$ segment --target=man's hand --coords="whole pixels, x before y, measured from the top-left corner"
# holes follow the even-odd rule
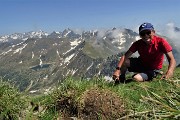
[[[165,73],[167,74],[162,75],[161,79],[168,79],[172,77],[173,75],[173,71],[170,70]]]
[[[116,70],[113,75],[113,77],[112,75],[113,80],[119,80],[119,75],[120,77],[121,71],[120,70]]]

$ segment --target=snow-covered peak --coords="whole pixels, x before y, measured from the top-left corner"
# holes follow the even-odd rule
[[[76,33],[72,30],[68,28],[69,29],[65,29],[62,33],[62,37],[76,38],[79,38],[81,35],[77,33]]]
[[[29,38],[41,38],[49,36],[47,35],[49,34],[41,30],[35,32],[34,31],[23,33],[16,33],[9,35],[0,36],[0,42],[8,42],[14,40],[27,40]]]
[[[48,35],[49,34],[41,30],[35,32],[33,31],[26,33],[24,34],[30,37],[31,38],[38,38],[47,37]]]

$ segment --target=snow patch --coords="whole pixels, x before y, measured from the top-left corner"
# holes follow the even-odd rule
[[[19,43],[15,45],[12,45],[12,49],[13,48],[22,44],[24,43],[22,42]]]
[[[48,79],[48,75],[47,75],[42,79],[47,80]]]
[[[70,42],[71,48],[67,51],[64,53],[62,54],[64,55],[69,52],[75,48],[77,48],[75,47],[81,43],[82,42],[77,40],[79,39],[74,40],[76,41]]]
[[[32,52],[32,60],[34,57],[34,52]]]
[[[24,44],[23,46],[15,50],[14,49],[14,54],[19,52],[20,55],[22,51],[27,45],[28,44]]]
[[[68,31],[64,36],[65,37],[72,31]]]
[[[125,47],[122,47],[118,46],[118,50],[119,48],[120,50],[124,48]]]
[[[74,75],[78,69],[74,70],[72,70],[72,75]]]
[[[24,41],[28,39],[29,38],[24,38],[21,40],[25,40]]]
[[[76,41],[70,42],[71,47],[72,46],[75,46],[80,45],[78,44],[82,42],[77,40],[79,39],[74,40]]]
[[[65,58],[64,63],[69,63],[71,59],[72,59],[75,54],[70,55],[69,57]]]
[[[41,59],[40,58],[40,62],[39,64],[41,67],[43,63]]]
[[[9,49],[8,51],[4,52],[3,51],[0,55],[5,55],[13,50],[11,49],[13,48]]]
[[[55,43],[54,42],[53,46],[57,46],[59,44]]]
[[[87,72],[93,65],[93,61],[91,64],[87,69]]]
[[[57,48],[56,52],[60,60],[64,59],[62,58],[61,58],[60,54]]]

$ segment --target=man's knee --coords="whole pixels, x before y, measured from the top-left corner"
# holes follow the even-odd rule
[[[133,76],[133,80],[134,79],[139,82],[142,82],[148,80],[148,78],[147,74],[143,73],[138,73],[140,74],[136,74]]]

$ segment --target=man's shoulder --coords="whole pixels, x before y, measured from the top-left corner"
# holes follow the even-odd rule
[[[144,41],[141,39],[137,40],[133,43],[137,43],[142,42]]]
[[[165,38],[158,36],[154,36],[154,39],[158,40],[156,41],[161,41],[161,42],[165,40]]]
[[[132,46],[141,47],[146,43],[141,39],[140,39],[136,41],[132,44]]]
[[[164,38],[157,36],[156,37],[156,42],[154,43],[158,43],[156,44],[166,49],[166,51],[165,52],[173,50],[172,49],[172,48],[168,41]]]

